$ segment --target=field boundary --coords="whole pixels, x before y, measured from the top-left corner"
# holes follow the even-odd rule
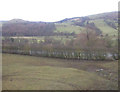
[[[83,51],[85,52],[81,52],[69,51],[70,52],[66,51],[46,51],[48,50],[44,51],[46,50],[35,51],[31,50],[27,51],[21,50],[2,50],[2,53],[16,54],[25,55],[34,56],[41,57],[56,58],[62,59],[73,60],[86,60],[91,61],[89,60],[96,61],[100,61],[98,60],[107,61],[113,61],[118,59],[118,55],[116,53],[102,52],[93,52],[95,51],[91,52],[87,52]]]

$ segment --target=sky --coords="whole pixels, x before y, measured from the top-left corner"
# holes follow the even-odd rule
[[[107,12],[118,11],[118,1],[120,0],[0,0],[0,20],[6,20],[17,19],[21,19],[31,21],[38,21],[53,22],[61,20],[65,18],[80,17],[95,14]]]

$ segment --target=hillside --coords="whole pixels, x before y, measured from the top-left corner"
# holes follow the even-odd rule
[[[2,28],[2,35],[5,36],[47,36],[52,34],[53,32],[54,29],[55,31],[55,27],[54,23],[50,23],[40,22],[32,22],[26,21],[19,19],[15,20],[17,19],[12,19],[14,20],[11,20],[7,22],[3,23]]]
[[[118,13],[116,12],[107,12],[109,13],[105,13],[93,15],[82,17],[67,18],[63,20],[55,22],[47,23],[49,22],[35,22],[25,21],[21,19],[14,19],[9,21],[1,22],[3,23],[2,30],[3,36],[35,36],[47,36],[64,35],[73,36],[73,35],[81,33],[79,32],[84,32],[84,30],[90,30],[95,31],[97,35],[108,35],[112,36],[117,37],[118,21]]]
[[[113,35],[117,35],[118,18],[118,13],[116,12],[108,12],[110,13],[105,13],[93,15],[82,17],[78,17],[65,19],[60,21],[56,22],[56,30],[54,31],[59,32],[73,32],[77,34],[78,33],[85,30],[88,26],[89,24],[89,29],[91,29],[95,31],[96,31],[97,34],[107,35],[105,34]]]

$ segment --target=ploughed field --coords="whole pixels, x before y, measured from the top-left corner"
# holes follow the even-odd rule
[[[2,83],[3,90],[104,90],[108,89],[109,90],[113,90],[118,88],[118,61],[93,61],[73,60],[68,60],[51,58],[43,57],[38,57],[21,55],[11,54],[3,54],[2,62],[3,64],[3,80],[2,78],[3,85]]]

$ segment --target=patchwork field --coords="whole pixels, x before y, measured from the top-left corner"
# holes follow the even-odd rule
[[[50,58],[38,57],[21,55],[11,54],[3,54],[3,79],[3,90],[113,90],[118,88],[118,61],[85,61],[69,60]]]

